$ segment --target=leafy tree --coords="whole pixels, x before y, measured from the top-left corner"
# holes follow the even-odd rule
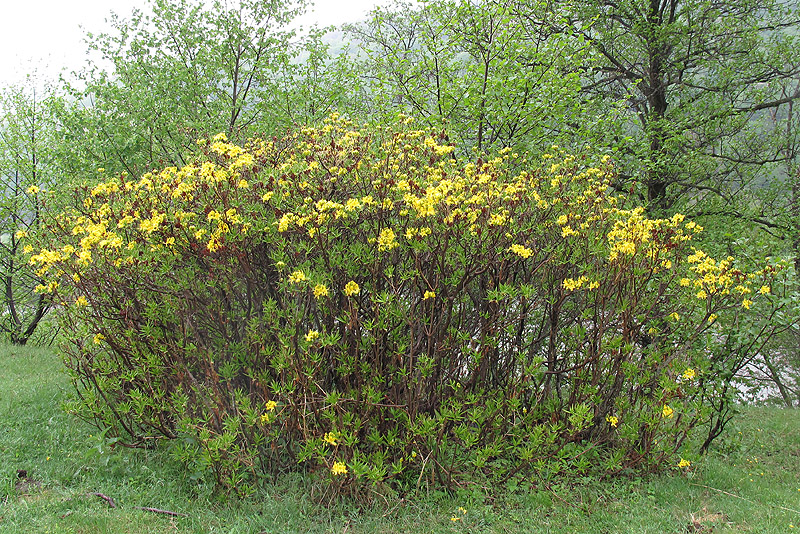
[[[35,291],[42,281],[29,265],[23,251],[30,246],[31,237],[38,232],[42,224],[44,200],[54,182],[52,147],[58,143],[52,121],[52,106],[56,98],[50,90],[37,91],[32,83],[30,87],[13,87],[4,89],[0,103],[0,273],[2,312],[0,331],[11,343],[24,345],[31,339],[40,323],[53,304],[51,295]]]
[[[303,10],[303,1],[283,2],[276,0],[215,0],[207,5],[193,0],[150,0],[147,10],[134,10],[129,19],[111,15],[112,32],[88,35],[89,48],[112,66],[107,70],[102,63],[91,64],[81,75],[82,90],[73,87],[73,97],[86,112],[72,114],[69,123],[82,151],[92,153],[88,158],[112,170],[132,174],[160,163],[184,164],[188,153],[194,151],[196,139],[208,133],[226,132],[233,140],[256,130],[270,132],[281,126],[282,108],[280,72],[290,61],[294,31],[286,29],[286,25]]]
[[[288,125],[302,125],[317,124],[336,111],[345,110],[357,115],[365,115],[363,108],[363,86],[359,82],[358,64],[352,60],[348,47],[333,54],[330,36],[336,34],[332,28],[312,28],[298,44],[296,57],[290,62],[283,63],[278,79],[278,87],[275,112],[279,118],[278,123]]]
[[[580,0],[557,8],[564,17],[560,30],[575,36],[592,47],[597,60],[587,70],[583,87],[587,93],[613,99],[628,98],[627,128],[635,141],[630,148],[633,157],[626,169],[629,178],[641,186],[640,197],[656,210],[668,210],[689,204],[697,205],[697,214],[725,214],[760,223],[760,213],[745,209],[740,201],[742,193],[782,178],[778,165],[796,157],[783,150],[782,132],[770,118],[785,114],[785,108],[800,96],[800,57],[795,30],[800,19],[795,5],[777,0],[622,0],[597,2]],[[517,3],[518,12],[529,14],[526,3]]]
[[[415,4],[397,1],[391,8],[377,8],[366,23],[347,27],[349,34],[360,42],[366,56],[360,59],[361,73],[371,103],[370,114],[380,116],[395,115],[399,110],[413,115],[435,128],[447,122],[449,132],[460,140],[462,148],[476,148],[481,151],[496,147],[510,147],[542,151],[554,143],[595,144],[598,134],[605,136],[613,132],[615,112],[609,107],[604,107],[605,114],[580,95],[580,66],[587,58],[583,44],[551,31],[548,35],[532,32],[530,26],[512,10],[513,6],[498,2],[446,1]]]

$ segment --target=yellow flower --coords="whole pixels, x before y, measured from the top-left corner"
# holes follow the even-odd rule
[[[466,509],[462,507],[458,507],[458,509],[457,510],[463,514],[466,514],[467,512],[467,510]]]
[[[616,249],[621,252],[627,255],[634,255],[636,251],[636,246],[634,242],[630,241],[624,241],[616,245]]]
[[[351,198],[346,201],[345,206],[345,211],[349,212],[354,211],[360,208],[361,204],[358,199]]]
[[[221,244],[219,240],[216,236],[212,236],[212,237],[208,242],[206,246],[207,250],[212,253],[218,250],[221,246]]]
[[[311,342],[319,338],[320,334],[318,331],[314,330],[309,330],[307,334],[305,336],[305,341],[307,342]]]
[[[435,298],[436,294],[434,291],[425,291],[423,300],[432,299],[430,298]]]
[[[617,417],[612,415],[610,415],[606,417],[606,421],[610,424],[611,427],[617,427],[618,425],[618,421],[619,421]]]
[[[493,213],[490,218],[488,224],[491,226],[503,226],[507,222],[508,218],[507,216],[503,214]]]
[[[744,299],[742,302],[742,306],[747,309],[751,309],[750,308],[753,303],[754,302],[748,299]]]
[[[249,188],[249,184],[246,180],[242,179],[238,182],[237,187],[240,188],[244,189]]]
[[[41,191],[39,187],[35,186],[31,186],[27,188],[27,193],[33,195],[37,194]]]
[[[669,317],[674,320],[676,321],[680,320],[680,315],[676,312],[672,312]]]
[[[683,379],[687,380],[691,380],[695,378],[696,376],[696,372],[695,370],[691,368],[687,368],[682,375],[681,375]]]
[[[392,229],[386,228],[381,231],[381,232],[378,238],[378,251],[387,251],[391,250],[400,244],[397,242],[395,234]]]
[[[690,467],[691,463],[689,460],[684,460],[686,459],[681,458],[680,462],[678,463],[678,467],[681,468],[686,468]]]
[[[315,298],[318,299],[325,296],[328,296],[329,294],[328,288],[325,285],[321,284],[317,284],[313,289],[313,293]]]
[[[581,287],[585,284],[589,282],[588,277],[582,276],[577,279],[568,278],[563,281],[562,285],[566,290],[571,291],[582,288]]]
[[[76,300],[75,304],[79,307],[85,307],[89,305],[88,301],[85,296],[81,295]]]
[[[666,405],[664,405],[662,411],[662,417],[667,418],[672,418],[674,413],[674,411],[670,406]]]
[[[517,244],[513,244],[507,251],[512,252],[524,258],[529,258],[532,254],[532,250],[521,245]]]
[[[461,518],[456,516],[452,516],[450,519],[451,521],[456,522],[461,520]]]
[[[708,319],[708,323],[711,324],[718,318],[717,314],[710,314],[709,318]]]
[[[265,405],[265,409],[269,412],[269,411],[273,411],[277,406],[277,402],[273,400],[269,400],[271,401],[267,401]]]
[[[359,286],[356,282],[351,280],[351,281],[347,283],[344,289],[345,295],[349,296],[353,296],[359,294],[360,290]]]
[[[578,235],[578,232],[574,230],[569,226],[564,226],[562,229],[561,236],[563,237],[567,237],[573,235]]]
[[[769,294],[771,291],[770,287],[765,285],[761,287],[759,291],[760,294]]]
[[[333,465],[331,469],[332,474],[336,476],[337,475],[347,474],[348,471],[346,465],[342,462],[337,461]]]
[[[338,443],[336,434],[333,432],[329,432],[324,435],[324,441],[332,446],[336,446]]]
[[[296,270],[289,275],[289,282],[293,284],[298,284],[304,281],[308,280],[304,272],[300,270]]]
[[[103,334],[99,333],[94,336],[93,341],[94,344],[100,344],[105,338],[105,336]]]
[[[697,298],[703,300],[707,298],[707,294],[704,290],[700,290],[696,295]]]

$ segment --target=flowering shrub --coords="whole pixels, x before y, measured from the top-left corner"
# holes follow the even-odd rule
[[[217,483],[246,492],[262,475],[304,464],[342,492],[389,481],[401,488],[427,483],[452,487],[463,474],[481,472],[502,481],[525,469],[549,475],[565,470],[617,469],[661,463],[676,451],[688,431],[706,417],[698,382],[710,368],[702,346],[727,318],[769,296],[770,269],[747,275],[729,258],[718,262],[690,246],[698,226],[679,215],[658,221],[646,218],[642,209],[624,210],[607,187],[614,168],[606,159],[594,166],[555,150],[534,166],[505,151],[491,160],[457,161],[443,135],[402,124],[384,128],[359,126],[333,115],[321,128],[304,129],[281,140],[253,140],[245,147],[233,146],[222,135],[199,143],[205,155],[182,169],[168,168],[135,179],[125,176],[75,190],[76,208],[53,222],[50,242],[30,259],[47,282],[41,286],[64,302],[62,317],[72,334],[64,352],[79,394],[75,410],[136,444],[158,437],[179,438],[175,449],[188,464],[214,474]]]

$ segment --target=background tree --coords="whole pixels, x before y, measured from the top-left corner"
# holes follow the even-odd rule
[[[448,1],[415,4],[400,1],[387,8],[377,8],[368,22],[347,27],[348,35],[360,44],[364,55],[357,60],[370,104],[369,114],[385,117],[402,111],[424,121],[426,125],[436,127],[446,123],[448,132],[459,140],[461,148],[476,148],[480,151],[508,146],[534,152],[542,152],[554,144],[564,143],[574,146],[608,144],[613,137],[616,111],[601,100],[589,101],[580,94],[580,65],[588,59],[586,45],[552,31],[546,34],[531,29],[510,4],[496,2]],[[546,14],[551,27],[555,22]]]
[[[294,31],[287,29],[287,24],[303,11],[303,1],[245,0],[234,2],[215,0],[207,5],[190,0],[150,0],[147,10],[134,10],[130,18],[111,17],[112,32],[88,35],[89,48],[112,66],[106,70],[99,61],[82,72],[80,82],[86,89],[73,89],[73,97],[79,108],[68,123],[79,142],[75,148],[92,154],[88,158],[115,172],[124,171],[133,174],[159,163],[185,164],[185,154],[193,152],[197,138],[224,131],[232,139],[242,138],[257,131],[270,133],[281,127],[286,127],[280,74],[292,57]]]
[[[800,76],[800,56],[794,29],[800,21],[795,5],[774,0],[717,1],[713,0],[621,0],[597,2],[580,1],[558,7],[565,18],[561,29],[587,43],[594,50],[596,61],[585,71],[584,92],[610,99],[628,98],[628,116],[624,126],[635,141],[630,147],[631,159],[625,170],[631,180],[640,185],[639,196],[656,211],[688,208],[695,214],[720,213],[758,222],[758,214],[742,206],[742,194],[771,182],[787,180],[781,165],[792,157],[774,137],[782,134],[769,119],[770,113],[780,113],[800,96],[796,83]],[[518,3],[518,9],[525,13],[525,3]]]
[[[0,331],[11,343],[24,345],[31,339],[40,323],[53,304],[51,295],[35,291],[42,281],[28,264],[24,250],[41,227],[44,214],[44,198],[51,190],[56,177],[54,172],[53,147],[58,144],[51,111],[57,98],[50,89],[36,89],[36,81],[30,78],[28,86],[6,88],[0,97],[0,287],[3,311],[0,320]]]

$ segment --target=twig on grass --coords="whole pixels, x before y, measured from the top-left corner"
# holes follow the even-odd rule
[[[171,516],[188,517],[187,514],[166,510],[148,507],[133,507],[136,509],[156,513],[163,514]]]
[[[112,498],[102,493],[96,492],[91,492],[87,495],[90,495],[99,497],[107,502],[110,508],[117,508],[116,504]]]
[[[565,504],[572,507],[576,507],[577,509],[577,505],[569,502],[564,499],[555,492],[549,484],[545,484],[545,486],[549,492],[553,494],[557,499],[561,501]]]
[[[692,486],[700,487],[708,489],[736,498],[740,499],[755,505],[760,505],[762,504],[751,500],[729,492],[716,488],[702,484],[690,483],[691,487]],[[769,506],[787,511],[798,514],[800,514],[800,511],[774,504],[766,503],[767,506]]]
[[[135,509],[177,517],[188,517],[187,514],[166,510],[149,507],[134,507]],[[112,498],[102,493],[96,492],[92,492],[87,495],[96,496],[100,498],[107,502],[110,508],[117,508],[117,506]]]

